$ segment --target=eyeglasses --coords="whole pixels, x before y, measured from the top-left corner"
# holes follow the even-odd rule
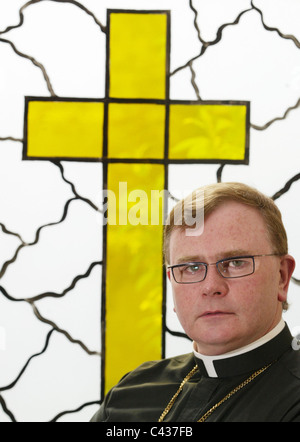
[[[274,256],[280,256],[277,254],[265,254],[259,255],[236,256],[220,260],[215,263],[193,262],[189,262],[166,267],[171,270],[175,282],[179,284],[191,284],[203,281],[206,277],[209,266],[215,265],[220,275],[225,278],[241,278],[253,274],[255,271],[255,258],[259,257]]]

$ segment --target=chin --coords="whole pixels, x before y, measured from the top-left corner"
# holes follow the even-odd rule
[[[196,342],[199,353],[210,355],[217,355],[226,353],[236,349],[240,347],[240,335],[227,330],[218,330],[214,329],[197,335],[194,340]]]

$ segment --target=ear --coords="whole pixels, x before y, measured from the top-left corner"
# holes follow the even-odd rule
[[[281,258],[280,267],[280,277],[278,295],[278,299],[280,302],[284,302],[287,300],[287,296],[289,284],[296,264],[294,258],[290,255],[286,255]]]
[[[171,281],[171,270],[169,269],[167,269],[167,276],[170,281]],[[174,305],[173,310],[176,314],[176,310]]]
[[[170,281],[171,279],[171,273],[170,269],[167,269],[167,276]]]

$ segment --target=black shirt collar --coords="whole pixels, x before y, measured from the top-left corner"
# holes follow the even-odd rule
[[[287,325],[285,325],[282,331],[269,341],[250,351],[231,357],[227,357],[215,359],[210,358],[211,367],[208,366],[207,361],[203,362],[199,355],[200,354],[194,355],[197,364],[201,374],[207,377],[216,377],[221,378],[238,376],[252,372],[257,370],[275,361],[290,348],[291,348],[292,336]]]

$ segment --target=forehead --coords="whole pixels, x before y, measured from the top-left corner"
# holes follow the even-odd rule
[[[184,256],[191,257],[195,256],[203,259],[220,259],[235,251],[243,251],[247,254],[259,254],[271,252],[272,248],[265,222],[260,212],[255,208],[233,201],[225,202],[205,218],[203,233],[199,235],[191,236],[187,235],[185,230],[177,229],[172,232],[170,239],[170,256],[172,264],[176,260],[180,259]]]

